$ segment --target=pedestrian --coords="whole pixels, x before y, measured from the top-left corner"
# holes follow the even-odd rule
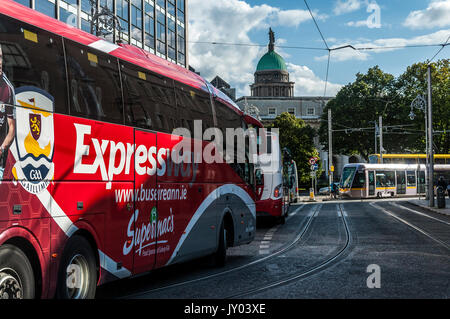
[[[445,193],[447,190],[447,186],[448,186],[446,181],[445,180],[443,176],[440,176],[440,177],[437,183],[437,187],[441,187],[443,188],[444,196],[445,198]]]
[[[15,130],[15,115],[14,104],[15,100],[13,87],[3,71],[3,55],[1,45],[0,47],[0,182],[2,181],[5,168],[7,160],[8,150],[12,143],[14,138]]]

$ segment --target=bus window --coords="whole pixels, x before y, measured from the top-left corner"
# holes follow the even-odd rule
[[[410,187],[416,187],[416,179],[415,172],[413,171],[408,171],[407,174],[407,186]]]
[[[123,112],[122,93],[117,59],[95,50],[86,48],[72,41],[65,41],[66,52],[69,78],[69,86],[71,99],[70,114],[91,119],[115,123],[123,123]]]
[[[39,101],[37,98],[29,98],[25,101],[17,99],[17,90],[22,87],[21,92],[25,91],[29,92],[42,93],[54,101],[53,110],[60,113],[68,113],[67,102],[67,92],[64,56],[62,41],[60,37],[29,25],[12,20],[2,15],[0,29],[0,48],[3,54],[2,68],[6,77],[16,91],[16,104],[29,107],[43,108],[43,106],[38,105]]]
[[[174,102],[173,93],[173,84],[172,80],[166,79],[162,79],[148,71],[126,62],[121,61],[121,74],[122,78],[126,119],[126,124],[145,129],[157,130],[166,133],[171,133],[174,128],[178,126],[178,123],[174,123],[173,116],[177,117],[177,109]]]
[[[194,90],[193,88],[183,84],[176,82],[175,87],[176,101],[180,119],[189,120],[193,121],[196,120],[202,120],[202,129],[205,130],[214,126],[213,118],[210,95],[208,93],[198,90]],[[192,136],[195,133],[191,131]]]

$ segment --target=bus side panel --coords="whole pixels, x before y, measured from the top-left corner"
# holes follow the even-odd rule
[[[133,268],[133,252],[124,253],[124,247],[131,238],[129,245],[133,245],[134,220],[133,216],[134,176],[134,133],[132,128],[62,115],[54,114],[55,140],[55,152],[53,160],[55,181],[51,198],[52,202],[52,216],[57,219],[57,224],[65,236],[60,239],[55,239],[55,247],[63,247],[66,239],[72,235],[74,231],[78,230],[78,224],[82,221],[91,236],[97,237],[97,245],[102,274],[108,274],[109,278],[120,278],[130,276]]]
[[[158,154],[160,150],[157,149],[157,134],[145,131],[135,130],[135,138],[136,150],[135,161],[136,167],[134,192],[134,209],[128,214],[133,220],[134,215],[135,231],[134,248],[127,247],[123,250],[127,252],[131,249],[134,254],[134,262],[133,273],[139,273],[153,269],[156,259],[156,244],[158,233],[158,221],[160,217],[160,212],[157,208],[157,192],[156,181],[158,168],[157,163]],[[127,226],[131,228],[132,219]],[[131,232],[128,239],[133,240]],[[166,151],[162,150],[160,157]],[[144,165],[148,161],[152,164]]]
[[[215,184],[206,183],[202,182],[214,177],[211,165],[203,165],[202,160],[202,143],[194,144],[193,140],[163,133],[158,133],[157,138],[158,150],[167,150],[167,153],[161,152],[157,159],[158,163],[157,199],[158,223],[157,256],[156,267],[161,267],[169,263],[176,262],[201,255],[215,246],[216,230],[216,218],[214,210],[207,209],[212,202],[209,197],[216,187]],[[188,242],[196,242],[194,246],[185,245],[181,250],[181,246],[189,238]],[[181,159],[177,154],[184,154]],[[196,237],[204,239],[197,241]]]

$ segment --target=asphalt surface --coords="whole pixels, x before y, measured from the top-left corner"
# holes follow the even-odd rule
[[[214,268],[207,258],[154,271],[149,274],[108,284],[98,288],[97,299],[222,299],[226,298],[265,299],[302,299],[417,298],[448,299],[450,294],[450,216],[433,213],[404,201],[394,200],[376,201],[340,201],[294,205],[290,209],[290,215],[284,225],[277,225],[265,220],[258,221],[256,238],[251,244],[228,249],[228,264],[223,268]]]

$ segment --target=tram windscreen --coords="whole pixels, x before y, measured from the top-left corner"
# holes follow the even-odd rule
[[[354,176],[356,169],[356,167],[345,167],[343,171],[342,178],[341,187],[345,188],[349,188],[351,187]]]

